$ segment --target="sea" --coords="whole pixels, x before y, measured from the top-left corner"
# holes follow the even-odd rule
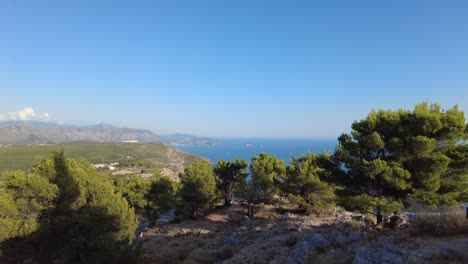
[[[275,156],[289,164],[291,155],[297,157],[308,152],[319,153],[326,151],[334,151],[337,145],[337,139],[219,139],[214,145],[185,145],[175,146],[180,150],[198,155],[207,158],[215,163],[221,159],[226,160],[243,159],[250,161],[252,157],[264,152]]]

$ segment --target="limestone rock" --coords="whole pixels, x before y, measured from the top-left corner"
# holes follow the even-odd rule
[[[409,220],[408,216],[404,214],[392,214],[391,216],[386,219],[383,225],[387,228],[396,229],[404,228],[404,227],[408,226]]]
[[[283,221],[287,221],[294,216],[292,213],[288,212],[284,214],[281,219]]]

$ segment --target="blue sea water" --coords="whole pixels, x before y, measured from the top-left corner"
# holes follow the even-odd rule
[[[288,165],[291,155],[298,157],[302,154],[309,152],[318,153],[325,151],[333,151],[337,144],[337,139],[221,139],[214,145],[189,145],[177,146],[178,149],[204,157],[214,162],[222,159],[227,160],[233,160],[236,158],[244,159],[250,161],[253,156],[258,155],[263,152],[276,156],[280,159],[285,160]]]

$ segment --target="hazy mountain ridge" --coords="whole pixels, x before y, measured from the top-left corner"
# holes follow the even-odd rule
[[[78,141],[103,142],[111,142],[136,141],[144,143],[153,142],[163,142],[172,146],[185,145],[211,145],[216,143],[217,141],[211,138],[179,133],[175,134],[160,136],[149,130],[120,127],[105,123],[87,126],[80,126],[69,124],[46,121],[28,120],[13,120],[9,121],[0,121],[0,145],[20,145],[57,144]]]
[[[36,128],[61,128],[72,127],[76,127],[76,126],[64,123],[60,123],[51,121],[47,121],[29,120],[7,120],[5,121],[0,121],[0,128],[14,126],[30,126]]]
[[[0,144],[7,145],[47,144],[55,144],[76,141],[111,142],[133,141],[144,142],[163,142],[162,138],[154,133],[148,130],[141,129],[123,128],[104,123],[94,126],[77,126],[50,122],[28,121],[4,121],[0,123]]]

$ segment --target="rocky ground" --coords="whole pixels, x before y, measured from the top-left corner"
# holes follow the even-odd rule
[[[244,216],[245,211],[240,204],[216,210],[202,219],[160,226],[149,230],[141,236],[145,250],[144,263],[272,263],[464,263],[468,263],[468,236],[439,237],[414,235],[409,224],[397,229],[385,228],[373,225],[363,217],[350,215],[344,212],[336,211],[330,215],[321,217],[284,213],[276,208],[264,206],[252,221]]]

